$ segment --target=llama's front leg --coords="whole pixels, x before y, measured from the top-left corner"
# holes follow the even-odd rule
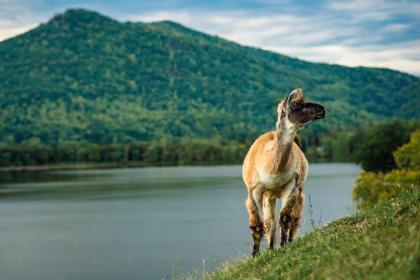
[[[280,220],[279,218],[281,233],[281,245],[283,246],[284,244],[293,240],[294,236],[298,229],[301,216],[301,212],[303,204],[303,195],[301,194],[301,190],[295,187],[289,195],[284,203],[280,212]]]
[[[249,215],[249,221],[251,232],[252,232],[253,246],[252,256],[256,257],[255,256],[259,254],[260,243],[264,232],[263,225],[259,215],[262,196],[261,192],[253,192],[248,194],[248,197],[246,201],[246,205]]]
[[[289,230],[290,228],[290,214],[286,211],[288,210],[284,210],[283,211],[284,207],[280,213],[280,217],[279,222],[280,226],[281,238],[281,246],[283,246],[286,242],[287,244]]]
[[[266,193],[263,197],[263,205],[264,225],[265,235],[270,249],[274,249],[275,239],[275,235],[276,227],[275,216],[276,198],[272,196],[271,197],[269,193]]]
[[[300,191],[297,197],[297,201],[292,210],[291,215],[290,232],[289,230],[288,242],[292,242],[297,234],[299,230],[301,221],[303,214],[304,196],[303,192]]]
[[[300,227],[300,223],[303,215],[304,197],[303,190],[303,185],[306,179],[307,173],[307,165],[302,165],[301,175],[296,177],[296,184],[294,189],[291,195],[295,196],[294,204],[292,205],[291,214],[290,229],[288,238],[288,242],[292,242],[298,232]]]

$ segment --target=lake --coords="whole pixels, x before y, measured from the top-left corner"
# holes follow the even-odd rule
[[[212,167],[169,167],[9,173],[0,173],[0,271],[2,280],[33,279],[53,280],[69,279],[171,279],[177,276],[201,275],[203,271],[207,272],[226,261],[249,256],[251,243],[247,212],[244,204],[247,194],[246,188],[241,179],[241,166],[216,166]],[[352,164],[310,164],[309,174],[304,189],[306,195],[305,214],[300,234],[310,231],[312,228],[352,213],[355,209],[351,197],[354,181],[360,172],[360,167]]]

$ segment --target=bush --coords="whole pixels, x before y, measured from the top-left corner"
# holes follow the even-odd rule
[[[420,130],[416,130],[418,131],[413,132],[410,138],[410,142],[406,144],[401,147],[394,153],[394,157],[397,164],[401,168],[420,169]]]
[[[353,197],[357,204],[358,208],[368,208],[380,202],[386,201],[393,197],[398,193],[405,190],[410,190],[420,187],[420,131],[416,131],[411,134],[410,142],[402,146],[394,152],[395,161],[398,165],[403,168],[390,171],[391,172],[385,173],[363,172],[356,181],[356,186],[353,192]]]
[[[366,209],[371,207],[378,203],[386,201],[403,191],[409,190],[413,190],[420,187],[420,171],[418,170],[400,169],[402,170],[396,170],[386,173],[363,172],[356,181],[356,186],[353,192],[353,198],[356,202],[358,209]]]

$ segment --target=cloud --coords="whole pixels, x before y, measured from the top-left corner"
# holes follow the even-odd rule
[[[333,40],[337,35],[333,30],[320,29],[314,24],[308,24],[312,19],[289,15],[254,15],[250,14],[246,11],[224,12],[225,11],[209,13],[206,11],[184,11],[160,11],[156,13],[149,13],[145,15],[130,15],[128,18],[133,21],[139,21],[150,22],[164,20],[172,20],[201,31],[220,36],[244,44],[262,47],[271,42],[281,42],[286,41],[292,44],[321,43],[326,40]],[[348,33],[348,29],[341,31],[341,36]]]
[[[0,41],[1,41],[14,36],[18,34],[21,34],[36,27],[39,23],[28,23],[26,24],[22,23],[22,25],[16,26],[7,22],[0,22],[0,31],[1,29],[0,37]]]
[[[408,24],[401,24],[395,23],[397,24],[390,24],[386,25],[383,29],[383,31],[388,32],[399,32],[404,31],[410,28],[410,25]]]
[[[40,1],[33,1],[29,2],[22,0],[0,0],[0,41],[14,36],[20,34],[33,28],[37,26],[45,17],[45,13],[33,13],[34,8],[38,3]]]
[[[383,4],[384,1],[376,0],[354,0],[352,1],[333,1],[329,3],[328,7],[335,10],[346,11],[357,11],[366,10],[375,7],[375,6]]]
[[[378,47],[364,48],[351,48],[340,45],[331,45],[295,48],[279,47],[270,47],[267,49],[282,53],[288,53],[292,56],[302,58],[309,61],[318,62],[327,62],[350,66],[361,66],[382,67],[400,70],[420,75],[419,67],[420,61],[420,40],[409,43],[411,44],[397,44],[391,47],[377,48]],[[398,68],[395,67],[397,64]]]
[[[336,0],[328,3],[326,7],[331,11],[336,12],[340,15],[350,18],[352,22],[363,21],[372,21],[396,20],[401,16],[406,19],[413,20],[411,19],[416,18],[418,23],[420,10],[420,2],[416,1],[401,1],[379,0],[364,0],[342,1]]]

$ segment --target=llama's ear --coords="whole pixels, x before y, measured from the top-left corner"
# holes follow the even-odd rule
[[[290,104],[293,102],[297,102],[298,101],[303,100],[303,90],[300,88],[296,88],[298,89],[293,90],[289,95],[287,99],[287,103]]]
[[[284,106],[288,105],[287,104],[287,101],[286,103],[283,99],[279,104],[278,102],[277,111],[279,114],[283,111]]]

